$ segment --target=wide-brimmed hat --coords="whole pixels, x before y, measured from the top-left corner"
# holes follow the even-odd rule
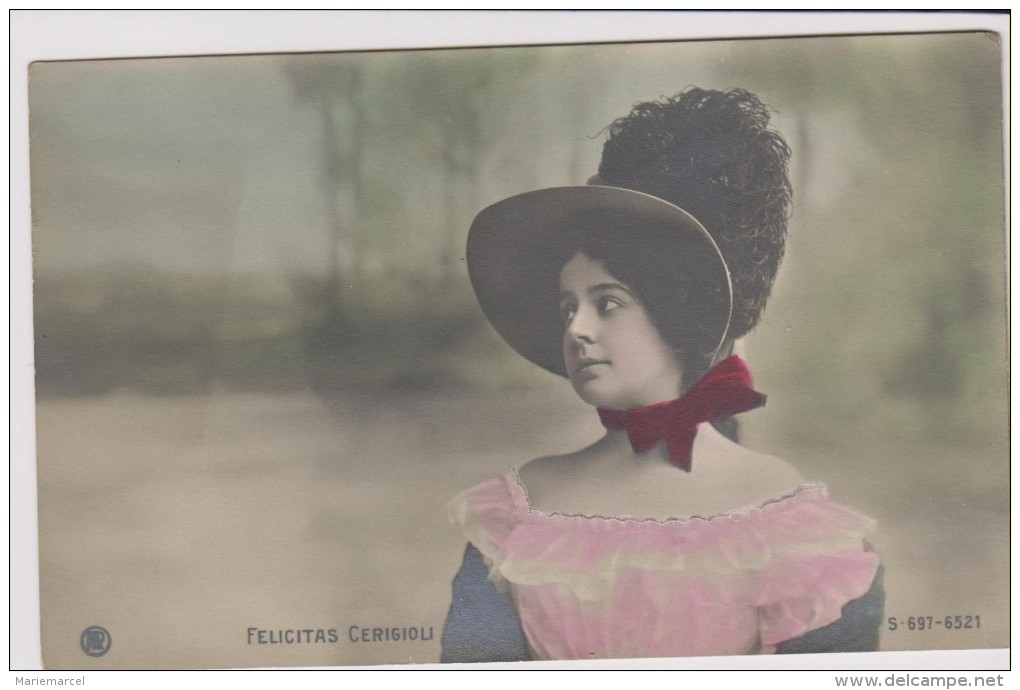
[[[716,350],[725,341],[732,309],[732,288],[726,263],[710,233],[692,216],[680,207],[654,196],[624,188],[591,184],[582,186],[548,188],[517,195],[488,206],[477,215],[469,231],[466,258],[471,281],[483,311],[496,330],[517,352],[536,364],[560,376],[566,376],[562,346],[563,328],[558,306],[559,274],[564,263],[577,251],[577,242],[603,219],[627,225],[626,241],[655,243],[655,250],[674,261],[678,272],[689,270],[691,261],[699,261],[697,290],[698,312],[701,330],[710,334]]]

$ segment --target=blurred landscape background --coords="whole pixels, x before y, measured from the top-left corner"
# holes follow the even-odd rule
[[[763,323],[745,342],[747,357],[769,405],[744,419],[745,444],[789,459],[808,477],[824,480],[841,500],[879,519],[875,543],[887,566],[887,616],[980,615],[980,630],[884,631],[883,649],[982,648],[1008,645],[1008,496],[1005,218],[1000,47],[992,34],[957,34],[41,63],[32,68],[30,94],[38,456],[44,654],[50,667],[305,665],[438,660],[438,638],[463,542],[445,520],[444,503],[458,491],[537,455],[574,449],[598,436],[596,416],[559,380],[519,359],[491,330],[474,301],[462,256],[467,229],[477,210],[506,196],[542,187],[581,183],[596,172],[606,125],[638,102],[671,95],[688,86],[749,88],[775,109],[773,123],[793,149],[794,207],[786,259]],[[432,625],[432,642],[262,649],[246,644],[245,628],[315,627]],[[93,660],[78,651],[79,632],[93,623],[109,628],[119,652]]]

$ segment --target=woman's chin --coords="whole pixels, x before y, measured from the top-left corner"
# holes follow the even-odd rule
[[[678,383],[676,391],[662,387],[646,390],[637,391],[629,389],[622,389],[609,381],[598,378],[591,378],[583,380],[572,380],[573,387],[577,395],[587,404],[598,407],[621,410],[637,409],[657,404],[677,398],[680,392]]]
[[[605,382],[597,379],[590,379],[582,381],[572,381],[573,387],[578,396],[586,403],[593,406],[615,409],[627,409],[629,406],[614,389]]]

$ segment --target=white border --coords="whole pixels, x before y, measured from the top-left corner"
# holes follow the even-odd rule
[[[619,41],[797,36],[803,35],[981,30],[1008,31],[1008,19],[1005,15],[949,13],[799,12],[567,11],[417,11],[395,10],[361,11],[314,10],[302,11],[172,11],[19,11],[11,11],[12,67],[19,61],[138,56],[226,54],[257,52],[294,52]]]
[[[28,171],[27,66],[37,60],[344,50],[752,37],[835,34],[981,30],[996,31],[1002,36],[1004,55],[1009,56],[1009,15],[997,14],[933,13],[739,12],[451,11],[357,11],[65,11],[11,10],[10,15],[10,184],[11,392],[10,557],[10,669],[40,668],[38,566],[31,317],[31,263]],[[945,668],[947,652],[881,653],[881,658],[853,660],[852,668]],[[953,668],[1008,668],[1008,650],[951,652]],[[769,663],[768,668],[802,668],[808,660],[791,657]],[[684,668],[705,668],[697,661]]]

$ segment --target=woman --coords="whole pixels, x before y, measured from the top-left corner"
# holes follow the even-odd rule
[[[587,448],[567,455],[541,458],[462,494],[450,506],[469,541],[443,637],[443,661],[479,661],[737,654],[875,650],[883,600],[877,556],[865,546],[872,521],[831,501],[822,485],[805,483],[789,464],[738,445],[711,424],[734,436],[731,416],[765,404],[742,360],[730,354],[734,340],[751,332],[761,316],[782,257],[790,195],[787,145],[768,125],[768,108],[743,89],[724,92],[691,89],[669,100],[641,104],[611,127],[598,174],[587,186],[541,190],[503,200],[478,214],[468,239],[468,264],[479,303],[496,330],[527,359],[569,380],[580,397],[596,408],[607,434]]]

